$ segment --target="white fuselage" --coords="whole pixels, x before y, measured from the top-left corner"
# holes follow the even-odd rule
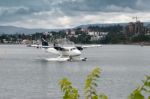
[[[80,56],[81,55],[81,51],[79,50],[75,47],[64,47],[65,50],[62,51],[58,50],[54,49],[56,48],[47,48],[46,51],[57,55],[63,56],[67,56],[71,57]]]

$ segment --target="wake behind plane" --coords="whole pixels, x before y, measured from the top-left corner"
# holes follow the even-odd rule
[[[48,42],[43,38],[41,38],[42,40],[42,45],[31,45],[31,47],[43,48],[48,52],[59,56],[55,58],[48,58],[45,60],[50,61],[85,61],[88,59],[86,58],[82,58],[80,57],[82,53],[82,49],[83,50],[86,48],[100,47],[103,45],[95,45],[79,46],[72,46],[62,47],[60,46],[56,43],[53,44],[53,46],[49,46]]]

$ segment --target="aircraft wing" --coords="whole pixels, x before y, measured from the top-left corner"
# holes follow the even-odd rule
[[[59,51],[66,51],[68,50],[62,47],[61,47],[57,46],[59,47],[46,46],[34,44],[33,44],[28,47],[30,47],[43,48],[53,48]]]
[[[98,47],[102,47],[102,45],[86,45],[82,46],[77,46],[75,47],[79,50],[83,50],[85,48],[89,48]]]
[[[102,47],[102,45],[84,45],[86,46],[82,46],[82,48],[87,48],[98,47]]]

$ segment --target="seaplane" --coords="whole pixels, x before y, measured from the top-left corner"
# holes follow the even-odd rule
[[[42,45],[38,45],[38,44],[31,45],[31,47],[42,48],[46,50],[46,52],[48,52],[59,56],[55,58],[47,58],[46,61],[71,61],[69,62],[74,61],[85,61],[88,59],[86,58],[82,58],[80,57],[82,53],[83,49],[87,48],[98,47],[102,47],[102,45],[92,45],[76,46],[68,46],[64,47],[66,46],[62,47],[60,46],[56,43],[53,44],[53,46],[49,46],[48,42],[43,38],[42,39]]]

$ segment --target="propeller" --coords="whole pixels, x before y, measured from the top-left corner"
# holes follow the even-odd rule
[[[82,51],[84,49],[80,46],[76,46],[77,49]]]

